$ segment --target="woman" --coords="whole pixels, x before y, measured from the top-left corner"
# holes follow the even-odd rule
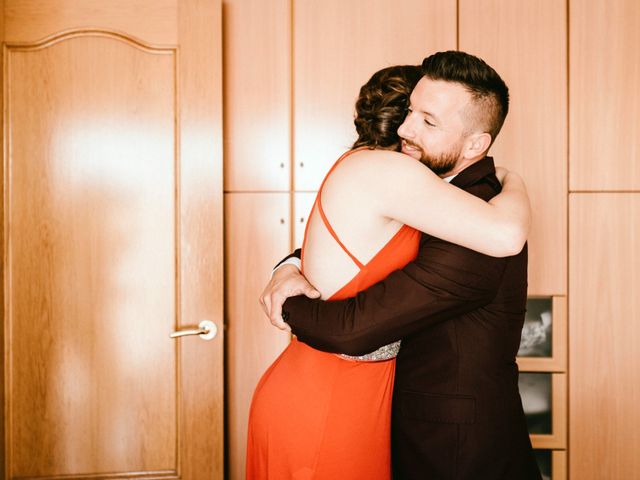
[[[506,176],[502,194],[487,203],[445,183],[421,163],[406,155],[397,152],[400,142],[396,132],[406,113],[409,95],[420,78],[419,67],[389,67],[376,73],[362,89],[356,107],[356,127],[359,137],[353,148],[337,161],[321,185],[305,231],[302,257],[304,274],[328,301],[350,297],[378,281],[415,258],[420,237],[420,230],[490,255],[499,256],[512,255],[522,247],[528,226],[528,203],[521,180],[513,175]],[[397,343],[362,357],[346,357],[318,351],[294,339],[289,346],[267,371],[256,388],[250,414],[247,460],[247,479],[390,479],[390,408]]]

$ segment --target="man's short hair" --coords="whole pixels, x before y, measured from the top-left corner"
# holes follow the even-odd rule
[[[423,75],[432,80],[439,80],[458,83],[464,86],[472,95],[474,112],[469,111],[467,121],[476,127],[491,135],[493,142],[501,129],[508,112],[509,104],[509,95],[508,88],[505,83],[495,70],[478,57],[459,51],[447,51],[436,53],[424,59],[421,67]]]

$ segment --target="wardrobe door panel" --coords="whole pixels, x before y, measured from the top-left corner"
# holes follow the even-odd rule
[[[570,190],[640,190],[640,98],[637,93],[640,82],[640,4],[635,0],[571,0],[570,5],[570,112]]]
[[[291,72],[291,21],[289,0],[225,0],[223,7],[224,35],[224,109],[225,191],[286,191],[290,188]]]
[[[567,100],[566,4],[553,0],[526,0],[515,2],[508,0],[460,0],[459,48],[482,58],[498,72],[508,85],[510,92],[510,110],[503,128],[489,152],[497,164],[513,170],[524,178],[532,202],[533,220],[529,243],[529,295],[566,295],[567,189]]]
[[[305,231],[310,213],[317,195],[317,192],[296,192],[294,198],[294,248],[301,248],[303,243]]]
[[[570,272],[569,337],[571,341],[570,355],[569,398],[570,477],[576,480],[620,479],[634,478],[640,468],[640,457],[636,454],[640,447],[640,414],[636,404],[640,394],[640,360],[638,353],[640,346],[640,297],[637,292],[640,281],[640,252],[637,245],[640,234],[640,194],[599,193],[595,194],[572,194],[570,202]]]
[[[295,139],[294,162],[295,190],[317,190],[322,179],[330,167],[344,151],[350,148],[356,138],[353,122],[354,106],[361,86],[379,69],[396,64],[420,64],[423,58],[438,50],[456,49],[456,0],[406,0],[401,3],[391,0],[369,0],[365,2],[327,0],[322,2],[296,1],[294,7],[294,109]]]
[[[228,428],[229,478],[245,478],[245,459],[247,426],[250,403],[256,385],[262,374],[289,342],[290,335],[273,327],[263,312],[258,300],[262,291],[269,280],[269,275],[274,265],[290,251],[290,223],[289,219],[290,197],[288,193],[226,193],[225,198],[225,231],[227,358],[227,422]]]

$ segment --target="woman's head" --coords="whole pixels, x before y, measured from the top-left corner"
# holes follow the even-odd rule
[[[422,76],[420,67],[411,65],[389,67],[376,72],[366,84],[361,87],[359,96],[356,102],[356,115],[354,121],[358,137],[352,148],[364,146],[394,150],[399,150],[400,142],[397,132],[405,117],[411,92]]]

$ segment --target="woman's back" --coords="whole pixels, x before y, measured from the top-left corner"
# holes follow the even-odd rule
[[[346,479],[390,480],[390,418],[395,362],[393,349],[379,351],[367,361],[355,360],[316,350],[295,339],[267,371],[256,388],[250,414],[247,465],[247,479],[305,478],[320,480]],[[335,299],[354,295],[411,261],[417,253],[420,233],[411,228],[365,214],[355,205],[339,207],[340,203],[366,198],[349,177],[350,169],[339,170],[340,159],[327,177],[337,174],[336,182],[327,182],[318,194],[308,226],[303,247],[303,268],[316,275],[319,287],[326,298]],[[360,237],[357,253],[362,261],[352,252],[348,242]],[[328,215],[334,215],[338,220],[340,234],[332,225]],[[351,151],[343,159],[366,151]]]
[[[361,148],[347,152],[336,163],[327,175],[320,188],[305,231],[302,257],[304,274],[321,293],[324,299],[352,296],[360,290],[380,280],[394,270],[400,268],[416,255],[412,248],[399,248],[398,242],[407,243],[413,247],[420,234],[395,220],[383,217],[371,204],[370,186],[358,183],[366,176],[367,164],[372,156],[399,155],[395,153]]]

